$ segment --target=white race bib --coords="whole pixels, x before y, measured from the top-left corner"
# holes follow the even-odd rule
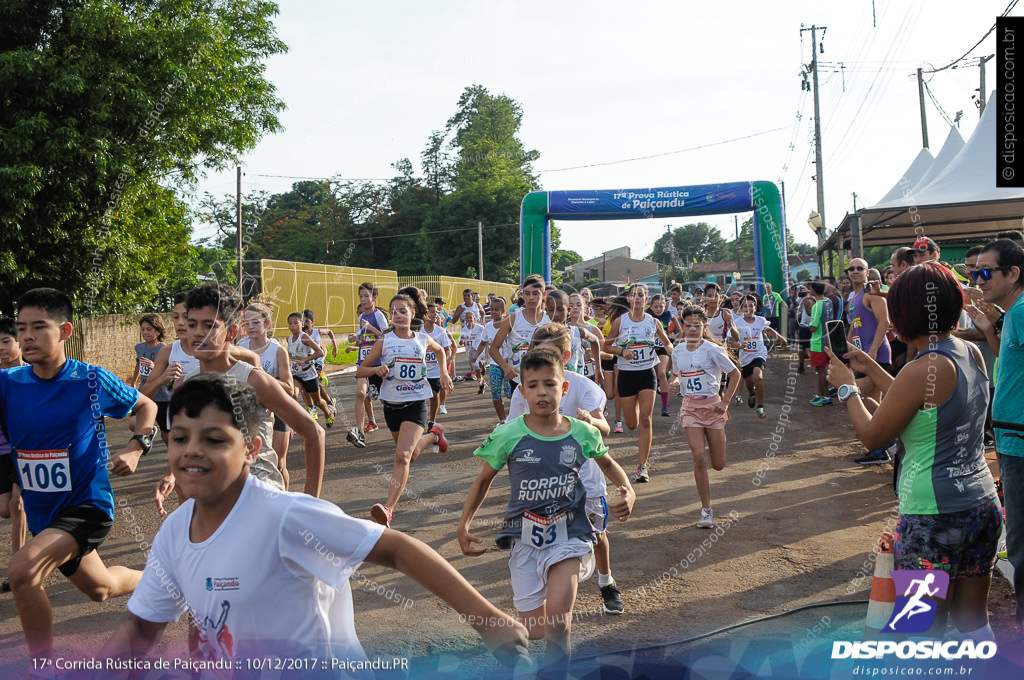
[[[853,345],[859,350],[863,351],[863,350],[860,337],[856,335],[855,334],[852,338]]]
[[[557,544],[568,542],[567,525],[567,510],[550,517],[544,517],[533,513],[528,510],[524,512],[522,523],[521,541],[525,544],[538,549],[545,549]]]
[[[361,362],[366,359],[372,348],[372,346],[368,347],[359,347],[357,356],[358,358],[358,362],[362,363]]]
[[[68,450],[37,451],[17,451],[17,461],[24,490],[47,493],[64,493],[72,490],[72,486],[69,471],[69,459]]]
[[[649,360],[653,354],[654,351],[652,347],[646,344],[639,343],[627,345],[626,349],[630,350],[633,354],[633,358],[628,361],[630,365],[643,367]]]

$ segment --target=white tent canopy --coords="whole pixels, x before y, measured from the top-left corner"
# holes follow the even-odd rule
[[[850,231],[855,219],[859,217],[864,247],[887,245],[911,245],[918,235],[925,235],[938,242],[977,241],[994,236],[998,231],[1021,228],[1021,219],[1024,214],[1024,188],[1000,188],[996,186],[996,110],[993,93],[973,134],[956,155],[927,181],[922,183],[906,195],[901,192],[900,200],[891,200],[846,216],[843,222],[820,250],[846,249],[850,241]],[[951,134],[931,168],[937,167],[950,142]]]
[[[928,148],[922,148],[913,162],[901,176],[900,180],[890,189],[876,205],[884,205],[901,200],[907,188],[911,190],[918,185],[934,163],[935,159]]]

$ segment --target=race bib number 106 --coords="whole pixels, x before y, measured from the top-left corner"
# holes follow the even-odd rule
[[[62,493],[72,490],[69,467],[69,458],[67,450],[52,450],[48,451],[17,451],[17,462],[24,489],[38,492],[51,493]]]

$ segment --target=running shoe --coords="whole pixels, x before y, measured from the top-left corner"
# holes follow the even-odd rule
[[[1005,548],[1004,550],[999,551],[995,554],[997,559],[1008,560],[1008,552]],[[6,590],[3,592],[7,592]]]
[[[448,412],[445,405],[440,405],[438,409],[438,414],[447,414]]]
[[[313,420],[318,420],[318,412],[315,406],[311,406],[307,408],[307,412]]]
[[[496,423],[495,428],[503,425],[506,424],[506,420],[500,420]]]
[[[891,459],[888,453],[884,450],[878,450],[867,453],[860,457],[856,458],[854,462],[861,465],[879,465],[889,463]]]
[[[754,394],[750,394],[747,400],[747,404],[749,408],[754,408],[756,404],[756,395]]]
[[[710,508],[701,508],[700,512],[700,516],[696,524],[696,527],[701,528],[712,528],[714,523],[713,520],[713,510]]]
[[[805,368],[803,364],[801,362],[798,367],[798,373],[801,374],[805,372]]]
[[[443,453],[447,452],[449,445],[444,435],[443,427],[436,423],[430,430],[430,432],[436,435],[437,439],[436,446],[439,453]]]
[[[615,426],[613,430],[614,433],[622,433],[623,431],[623,426],[622,421],[615,421]]]
[[[390,509],[381,503],[377,503],[370,509],[371,518],[377,523],[389,528],[392,520],[392,513]]]
[[[467,381],[471,380],[473,378],[473,374],[474,373],[470,372],[466,374],[463,377],[464,380]]]
[[[635,483],[644,483],[649,482],[649,475],[647,466],[644,464],[638,466],[635,477]]]
[[[763,419],[767,417],[763,406],[758,406],[757,409],[757,414],[758,418]]]
[[[483,381],[482,380],[479,382],[478,391],[478,395],[483,393],[485,386]]]
[[[333,426],[335,419],[333,412],[329,413],[325,412],[325,424],[328,429]]]
[[[621,593],[614,581],[607,585],[599,587],[600,589],[603,602],[602,607],[604,613],[612,615],[619,615],[623,613],[624,609],[624,605],[621,597]]]
[[[661,416],[666,417],[670,417],[671,415],[670,411],[668,407],[663,407]]]
[[[376,421],[368,418],[364,425],[364,432],[368,433],[376,431],[380,429]]]
[[[736,395],[734,401],[735,405],[741,405],[743,404],[743,400],[741,396],[740,395]]]
[[[820,397],[816,403],[812,401],[811,405],[820,407],[825,406],[830,406],[834,404],[834,403],[831,397]]]
[[[359,432],[356,427],[352,427],[347,434],[346,438],[348,442],[352,443],[356,448],[365,448],[366,445],[363,433]]]
[[[329,386],[329,382],[327,376],[322,372],[320,372],[320,381],[321,385],[325,388]]]

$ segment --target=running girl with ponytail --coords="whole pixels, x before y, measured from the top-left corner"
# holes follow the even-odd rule
[[[442,454],[448,449],[442,426],[435,424],[424,434],[428,418],[428,405],[433,393],[427,378],[427,355],[434,355],[433,363],[444,361],[445,353],[442,347],[422,330],[413,330],[414,324],[419,328],[428,311],[416,287],[406,287],[390,300],[390,314],[392,325],[373,346],[356,371],[357,378],[368,378],[375,374],[383,379],[380,395],[386,423],[396,444],[394,465],[385,502],[375,504],[370,511],[371,517],[380,524],[390,527],[394,510],[408,480],[410,465],[428,446],[436,444]],[[451,376],[442,370],[439,378],[441,389],[452,390]]]
[[[640,428],[638,445],[639,457],[635,481],[641,483],[650,481],[647,463],[652,443],[652,420],[655,396],[658,380],[655,366],[660,362],[654,350],[655,339],[659,339],[666,349],[673,347],[663,327],[644,311],[647,295],[647,287],[639,282],[630,288],[625,298],[617,298],[613,301],[611,326],[604,343],[604,350],[617,355],[618,381],[618,400],[624,412],[627,426],[631,430]]]

